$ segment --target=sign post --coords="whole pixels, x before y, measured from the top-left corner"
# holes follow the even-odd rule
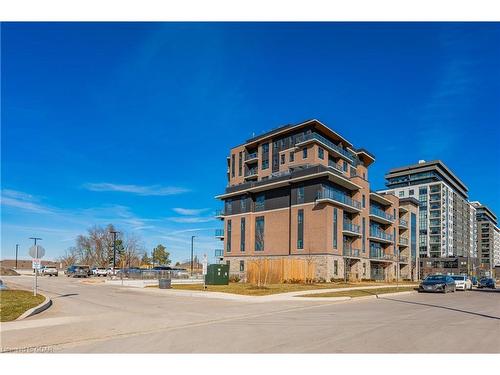
[[[33,293],[34,291],[34,296],[37,296],[37,280],[38,272],[41,266],[41,259],[45,254],[45,250],[42,246],[38,245],[35,244],[34,246],[30,247],[29,251],[29,255],[33,258],[32,264],[32,268],[33,268],[35,273],[34,282]]]
[[[206,277],[208,265],[208,259],[207,254],[205,254],[203,255],[202,266],[202,270],[204,282],[204,289],[206,289]]]

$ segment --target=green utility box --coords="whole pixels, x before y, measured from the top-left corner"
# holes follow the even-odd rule
[[[229,266],[225,264],[210,264],[207,268],[207,273],[205,276],[205,285],[229,285]]]

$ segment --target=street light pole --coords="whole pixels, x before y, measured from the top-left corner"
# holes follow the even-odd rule
[[[36,253],[35,259],[39,260],[38,259],[38,253],[37,240],[42,240],[42,238],[35,237],[31,237],[28,239],[33,239]],[[37,294],[37,284],[38,268],[35,269],[34,288],[34,296],[38,295]],[[16,258],[17,260],[17,255]]]
[[[121,233],[118,231],[110,231],[110,232],[113,236],[113,274],[115,274],[116,260],[116,237],[117,233]]]
[[[191,276],[193,276],[193,254],[194,242],[194,238],[197,236],[191,236]]]
[[[17,269],[18,263],[18,252],[19,244],[16,244],[16,250],[15,265],[15,269]]]

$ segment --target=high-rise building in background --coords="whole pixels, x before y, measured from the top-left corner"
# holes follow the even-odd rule
[[[418,242],[420,261],[421,277],[433,272],[454,273],[466,273],[471,274],[478,265],[476,215],[476,209],[468,200],[468,188],[441,160],[427,162],[422,160],[416,164],[392,169],[385,175],[387,188],[381,192],[395,195],[401,199],[407,197],[416,198],[419,202],[419,227]]]
[[[500,266],[500,236],[497,219],[496,215],[486,206],[481,204],[480,202],[475,201],[470,203],[476,208],[477,230],[477,246],[478,252],[480,273],[487,276],[492,276],[496,266]]]
[[[249,139],[244,143],[231,149],[227,161],[228,184],[224,193],[218,196],[224,203],[224,209],[216,214],[224,223],[224,229],[216,230],[216,236],[223,240],[222,260],[230,265],[230,273],[246,278],[263,277],[278,277],[282,280],[299,278],[348,279],[375,279],[379,280],[414,279],[418,278],[418,200],[408,195],[400,198],[396,195],[376,193],[370,190],[368,167],[376,160],[367,150],[356,148],[339,134],[317,120],[311,120],[295,125],[288,125]]]

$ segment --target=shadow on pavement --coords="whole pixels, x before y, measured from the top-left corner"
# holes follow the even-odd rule
[[[437,305],[429,304],[428,303],[416,302],[401,300],[393,298],[389,298],[381,296],[379,296],[378,299],[381,299],[395,302],[399,302],[408,304],[424,306],[437,308],[459,312],[466,314],[468,314],[487,318],[491,319],[500,320],[500,317],[484,314],[474,312],[455,308]]]
[[[71,293],[67,294],[61,294],[56,297],[53,298],[59,298],[66,297],[75,296],[79,294],[77,293]]]

